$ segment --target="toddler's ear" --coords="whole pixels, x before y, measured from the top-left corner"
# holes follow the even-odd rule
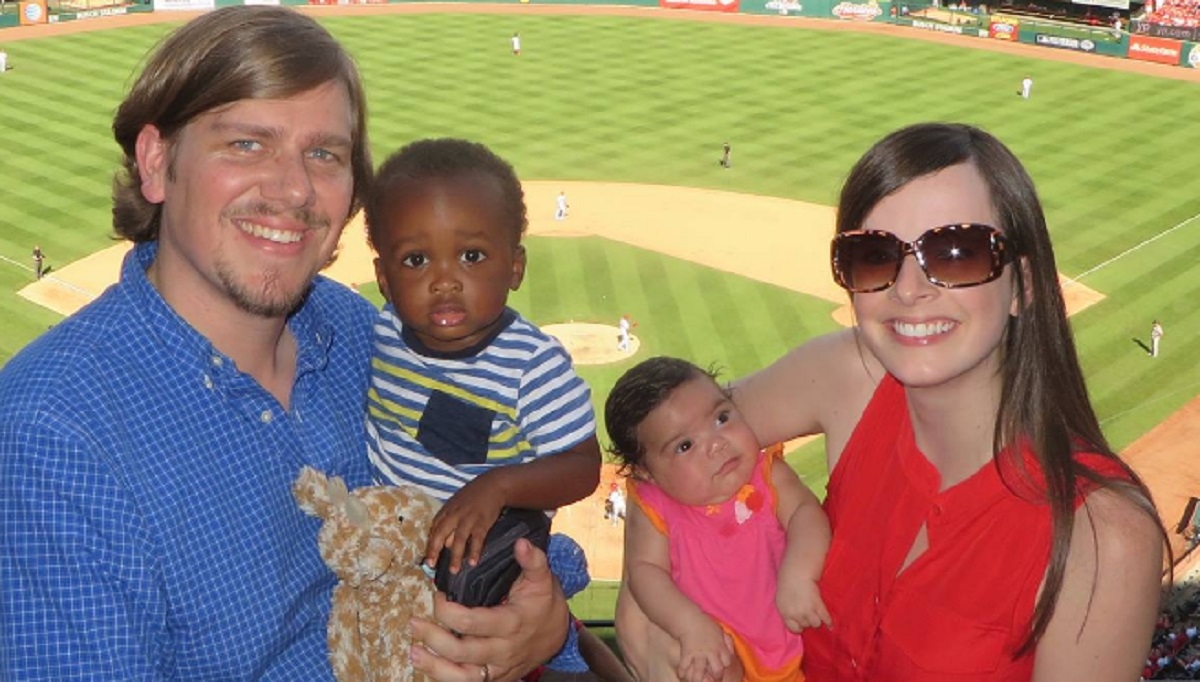
[[[381,257],[376,257],[373,262],[376,275],[377,285],[382,296],[387,303],[392,303],[389,293],[386,274]]]
[[[520,244],[515,248],[513,262],[513,268],[510,286],[510,291],[517,291],[523,281],[526,267],[527,259],[525,247]]]

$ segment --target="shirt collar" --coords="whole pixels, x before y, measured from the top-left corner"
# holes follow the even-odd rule
[[[125,257],[122,267],[120,286],[126,290],[151,333],[165,346],[178,350],[181,355],[196,358],[215,380],[240,374],[233,361],[186,321],[166,302],[147,277],[147,270],[153,262],[158,250],[158,241],[138,243]],[[288,318],[288,326],[298,345],[297,377],[306,372],[323,368],[327,362],[333,335],[332,325],[320,314],[312,300],[314,291],[319,287],[330,285],[324,277],[318,277],[301,306]]]

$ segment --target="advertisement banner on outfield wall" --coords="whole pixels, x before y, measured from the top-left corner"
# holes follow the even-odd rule
[[[1196,28],[1181,26],[1172,26],[1153,23],[1135,19],[1131,22],[1131,33],[1155,37],[1200,42],[1200,28]]]
[[[30,0],[28,1],[19,3],[20,21],[20,25],[34,25],[47,23],[48,19],[48,13],[45,0]]]
[[[1080,39],[1072,37],[1041,33],[1035,34],[1035,45],[1092,53],[1096,50],[1096,46],[1095,42],[1089,39]]]
[[[882,10],[879,5],[873,2],[869,3],[840,2],[831,9],[831,14],[841,20],[860,21],[872,21],[882,14]]]
[[[1020,22],[1012,19],[992,20],[988,28],[988,36],[993,39],[1014,42],[1018,42]]]
[[[1192,68],[1200,68],[1200,43],[1188,43],[1188,49],[1185,65]]]
[[[215,9],[215,0],[153,0],[153,5],[154,11],[203,11]]]
[[[739,0],[740,12],[754,14],[770,14],[782,16],[801,16],[805,14],[807,0],[803,2],[799,0]],[[829,0],[818,0],[819,4]],[[810,7],[810,16],[812,11]]]
[[[739,0],[659,0],[660,7],[671,9],[685,9],[706,11],[729,12],[738,12],[739,8]]]
[[[1139,60],[1165,64],[1176,65],[1181,64],[1183,44],[1176,40],[1146,36],[1136,35],[1130,37],[1128,52],[1129,58]]]

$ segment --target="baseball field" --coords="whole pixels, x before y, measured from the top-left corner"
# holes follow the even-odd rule
[[[639,358],[668,353],[719,366],[732,378],[760,368],[796,344],[846,322],[845,299],[832,285],[826,257],[838,188],[853,161],[885,132],[919,120],[955,120],[981,125],[1007,142],[1026,163],[1043,196],[1092,398],[1109,438],[1152,478],[1166,521],[1173,525],[1189,494],[1200,494],[1197,432],[1200,414],[1200,178],[1195,160],[1200,138],[1200,72],[907,30],[792,19],[572,6],[397,5],[314,9],[360,63],[370,101],[370,135],[377,162],[408,140],[429,135],[483,140],[512,162],[526,183],[531,222],[528,276],[510,303],[540,325],[607,324],[576,348],[602,357],[579,367],[600,405],[617,376]],[[0,364],[114,279],[121,247],[110,239],[109,189],[119,154],[109,130],[112,114],[141,58],[173,24],[131,18],[64,23],[68,36],[13,29],[0,33],[14,71],[0,76],[0,117],[4,122],[0,182]],[[562,514],[562,522],[577,524],[600,577],[616,577],[607,562],[619,552],[619,531],[599,523],[602,494]],[[360,228],[350,226],[334,275],[379,302]],[[818,492],[825,486],[823,455],[818,441],[793,450],[788,459]],[[636,320],[637,352],[612,355],[620,315]],[[36,243],[45,251],[48,277],[33,285],[31,251]],[[1165,326],[1160,358],[1147,357],[1152,319]],[[563,190],[571,201],[570,217],[554,221],[554,197]],[[1029,101],[1015,94],[1026,73],[1037,82]],[[717,165],[725,141],[733,146],[733,168]],[[520,31],[522,55],[511,54],[508,38]]]

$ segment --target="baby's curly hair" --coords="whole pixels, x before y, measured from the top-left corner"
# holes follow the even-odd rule
[[[705,377],[717,384],[719,374],[715,368],[704,369],[688,361],[674,357],[658,356],[643,361],[627,371],[618,379],[605,403],[605,420],[610,443],[606,450],[620,461],[619,474],[629,476],[639,468],[644,468],[645,446],[638,438],[637,431],[642,422],[656,409],[667,400],[677,388],[690,380]],[[728,390],[718,384],[722,391]]]

